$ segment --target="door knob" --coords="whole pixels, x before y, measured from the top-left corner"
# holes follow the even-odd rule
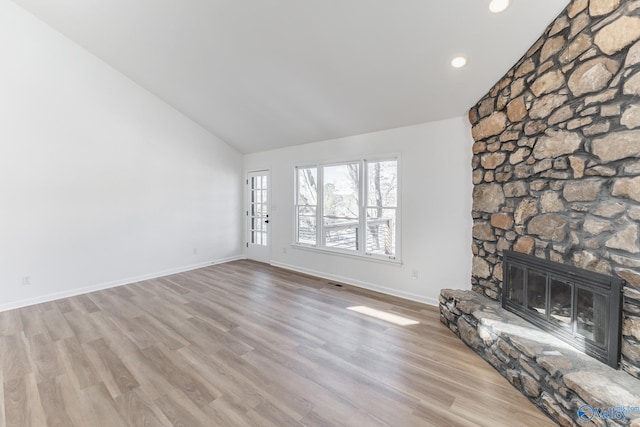
[[[269,221],[268,219],[264,221],[266,222],[264,223],[267,223],[268,225]]]

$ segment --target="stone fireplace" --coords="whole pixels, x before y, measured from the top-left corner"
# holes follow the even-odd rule
[[[496,330],[489,327],[503,321],[518,322],[498,311],[503,293],[503,254],[508,250],[621,280],[623,297],[620,334],[621,353],[615,376],[637,393],[627,398],[640,407],[640,214],[640,0],[573,0],[522,58],[469,112],[473,139],[473,266],[471,282],[473,295],[443,289],[441,297],[442,321],[472,346],[478,340],[481,354],[522,390],[528,386],[528,396],[563,424],[571,425],[576,418],[575,393],[585,402],[588,394],[575,381],[575,370],[554,366],[551,373],[543,367],[553,357],[520,348],[504,335],[506,329]],[[599,371],[598,365],[580,364],[580,368]],[[541,351],[564,352],[554,345]],[[486,353],[487,348],[495,348],[498,355]]]

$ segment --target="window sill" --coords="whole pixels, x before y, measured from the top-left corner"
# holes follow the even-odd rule
[[[397,266],[402,266],[402,260],[398,258],[394,259],[390,259],[386,257],[371,255],[363,255],[355,253],[351,253],[346,251],[327,248],[319,248],[315,246],[293,243],[292,242],[291,247],[296,249],[329,255],[338,256],[383,264]]]

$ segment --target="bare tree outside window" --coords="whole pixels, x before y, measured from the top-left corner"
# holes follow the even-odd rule
[[[397,207],[397,160],[373,161],[367,162],[367,204],[366,208],[367,214],[366,221],[367,225],[366,250],[369,253],[382,254],[390,256],[395,254],[396,215]]]
[[[297,213],[297,243],[316,245],[317,213],[317,168],[313,167],[311,168],[297,168],[297,201],[296,205]]]

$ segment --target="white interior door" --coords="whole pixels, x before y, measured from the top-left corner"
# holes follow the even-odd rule
[[[247,204],[247,258],[266,263],[270,262],[270,237],[269,214],[270,196],[269,185],[270,187],[269,171],[248,172],[247,183],[247,193],[248,197]]]

